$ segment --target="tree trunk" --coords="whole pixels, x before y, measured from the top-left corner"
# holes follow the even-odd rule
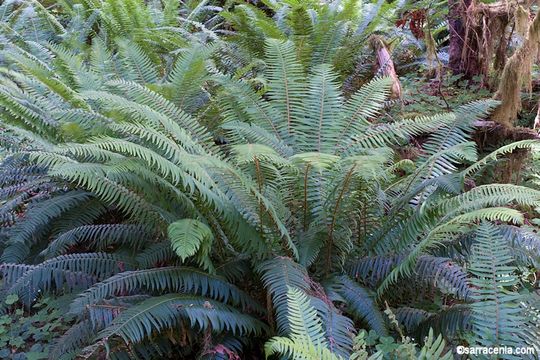
[[[530,92],[531,86],[530,75],[532,71],[532,65],[535,60],[538,53],[538,45],[540,41],[540,13],[539,11],[530,25],[523,43],[507,61],[501,76],[498,89],[494,97],[496,99],[501,100],[501,104],[495,111],[492,116],[493,120],[507,127],[512,127],[522,106],[521,99],[521,91],[525,86]]]
[[[462,74],[469,79],[475,76],[482,75],[486,78],[489,73],[489,67],[496,52],[502,53],[506,48],[506,28],[510,17],[516,4],[510,4],[504,1],[487,4],[474,0],[448,0],[449,10],[449,29],[450,33],[449,66],[454,74]]]
[[[463,64],[462,59],[465,35],[466,35],[464,20],[466,19],[466,10],[472,0],[448,0],[449,14],[449,29],[450,33],[449,46],[449,67],[454,74],[464,74],[465,72],[466,64]],[[472,69],[474,73],[478,69]],[[469,66],[475,64],[469,64]]]

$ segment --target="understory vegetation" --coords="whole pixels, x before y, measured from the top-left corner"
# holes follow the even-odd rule
[[[0,359],[261,359],[350,360],[401,359],[436,360],[463,359],[455,347],[529,347],[540,355],[540,234],[540,169],[536,111],[536,58],[540,24],[537,6],[522,1],[447,1],[263,0],[259,1],[159,0],[3,0],[0,11]],[[536,359],[536,354],[479,356],[488,359]],[[498,28],[502,39],[487,35]],[[505,4],[507,17],[497,12]]]

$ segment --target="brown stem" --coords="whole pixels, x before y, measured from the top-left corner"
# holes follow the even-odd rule
[[[337,213],[339,209],[346,190],[347,190],[351,180],[356,165],[353,165],[347,174],[344,180],[343,186],[336,201],[336,205],[333,212],[329,232],[329,241],[327,253],[326,264],[326,273],[328,274],[330,270],[331,264],[331,258],[333,242],[333,233],[335,228],[335,224],[337,219]]]
[[[266,301],[267,313],[267,320],[270,327],[272,331],[272,334],[275,330],[275,325],[273,317],[273,307],[272,300],[270,292],[267,291]]]
[[[258,191],[262,194],[263,180],[262,174],[261,172],[260,163],[257,157],[255,156],[254,155],[254,160],[256,171],[256,175],[258,187]],[[261,233],[263,230],[263,219],[264,209],[263,205],[261,201],[259,201],[259,211],[260,227]]]
[[[308,207],[307,194],[307,190],[308,176],[311,165],[309,162],[306,166],[306,168],[304,178],[304,199],[303,203],[304,215],[303,228],[304,232],[307,231],[307,219]]]

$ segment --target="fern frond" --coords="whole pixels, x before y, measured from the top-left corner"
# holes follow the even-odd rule
[[[107,85],[115,89],[128,99],[132,101],[127,107],[140,105],[148,107],[162,116],[157,116],[161,123],[175,138],[183,131],[187,131],[193,138],[198,140],[200,144],[204,146],[206,142],[211,142],[212,138],[208,131],[201,123],[170,101],[158,93],[149,89],[143,85],[123,80],[114,80],[107,83]],[[182,137],[176,140],[182,141]],[[144,112],[138,111],[139,115]],[[166,120],[168,118],[175,120]]]
[[[427,330],[432,329],[437,334],[441,334],[447,339],[453,339],[460,334],[471,331],[471,309],[469,304],[457,304],[452,306],[442,308],[436,312],[429,312],[418,308],[402,307],[395,310],[398,321],[405,327],[406,331],[420,338],[424,337],[428,335]]]
[[[302,111],[303,103],[303,98],[305,90],[303,68],[296,58],[295,48],[293,43],[270,39],[266,41],[266,52],[268,87],[269,87],[268,94],[273,103],[280,115],[280,123],[278,123],[278,129],[281,134],[292,134],[296,123],[300,122],[303,117]]]
[[[177,323],[179,318],[187,318],[191,326],[202,330],[209,329],[219,332],[228,331],[240,336],[251,334],[259,335],[267,331],[266,325],[252,317],[242,313],[229,306],[210,299],[180,294],[168,294],[146,300],[122,312],[119,316],[115,318],[111,325],[98,334],[99,339],[109,339],[114,336],[120,336],[126,343],[139,342],[144,338],[151,335],[153,331],[160,331],[164,329],[173,327]]]
[[[10,229],[10,238],[2,254],[2,262],[11,263],[20,263],[27,257],[37,234],[43,234],[52,220],[56,219],[74,207],[88,201],[92,198],[91,194],[83,191],[72,191],[35,204],[27,211],[25,220],[17,222],[15,226]]]
[[[523,319],[517,304],[522,296],[510,289],[518,282],[513,273],[516,269],[511,266],[513,258],[508,247],[495,226],[488,223],[482,223],[478,229],[475,243],[472,250],[470,271],[474,276],[471,281],[476,288],[473,297],[475,302],[472,306],[472,320],[476,341],[484,346],[499,346],[503,344],[507,346],[513,345],[518,346],[519,340],[515,334],[520,334],[520,330]]]
[[[176,61],[169,76],[168,80],[171,92],[171,99],[180,109],[195,109],[199,107],[195,100],[200,95],[204,81],[207,79],[207,71],[205,63],[216,49],[211,46],[192,46],[182,52]]]
[[[236,109],[232,106],[239,106],[242,111],[252,123],[263,129],[270,134],[273,142],[282,142],[285,136],[282,132],[281,116],[276,106],[261,100],[259,96],[249,85],[239,81],[236,81],[224,75],[214,77],[217,82],[229,93],[226,99],[230,101],[224,101],[222,106],[224,111],[225,127],[232,123],[236,125],[239,119],[235,112]]]
[[[309,303],[308,296],[301,290],[290,287],[287,292],[288,314],[288,319],[291,324],[291,333],[289,338],[275,337],[269,340],[265,345],[265,352],[267,357],[276,354],[281,354],[294,359],[328,359],[336,360],[342,358],[334,354],[328,349],[321,323],[314,308]]]
[[[523,140],[503,146],[489,154],[482,159],[478,161],[466,168],[463,172],[463,176],[470,176],[476,173],[488,164],[497,160],[501,156],[509,154],[518,149],[537,149],[540,144],[540,142],[536,140]]]
[[[288,334],[291,330],[291,325],[288,320],[287,316],[288,312],[287,296],[288,288],[292,287],[304,290],[309,289],[309,279],[306,270],[288,258],[277,258],[261,263],[256,269],[261,275],[262,280],[265,287],[270,294],[272,298],[273,305],[276,313],[276,319],[278,331],[283,334]]]
[[[339,134],[336,138],[341,141],[348,134],[361,134],[364,129],[369,126],[368,119],[378,113],[382,108],[384,101],[389,96],[391,81],[387,78],[376,78],[356,92],[344,106],[345,111],[339,122]]]
[[[344,274],[343,276],[337,277],[335,281],[336,290],[343,298],[347,306],[347,311],[353,315],[355,319],[365,321],[371,329],[375,330],[380,336],[386,336],[388,331],[382,315],[380,311],[377,307],[372,295],[366,290],[346,276]]]
[[[48,257],[60,255],[66,252],[69,248],[79,244],[91,249],[102,251],[112,244],[128,244],[135,249],[139,248],[146,242],[152,239],[154,235],[152,231],[145,226],[133,224],[102,224],[98,225],[86,225],[74,228],[62,234],[52,241],[42,253],[44,255]]]
[[[73,355],[85,345],[87,345],[95,336],[94,330],[90,320],[83,320],[73,326],[57,339],[50,351],[50,357],[60,358],[66,354]]]
[[[292,338],[304,338],[309,342],[316,344],[326,345],[321,321],[317,316],[317,312],[309,303],[308,297],[302,290],[289,287],[287,294],[288,316]]]
[[[252,308],[261,312],[260,307],[242,291],[221,277],[208,274],[200,270],[183,267],[166,267],[143,270],[127,271],[108,278],[83,292],[71,305],[71,312],[77,314],[83,312],[86,306],[114,296],[120,293],[129,294],[137,290],[145,290],[153,292],[174,291],[181,291],[187,293],[194,293],[225,302],[230,302],[234,305],[240,305],[244,308]]]
[[[141,268],[145,269],[150,268],[155,265],[159,263],[167,263],[172,260],[176,258],[177,255],[174,252],[169,241],[163,241],[152,244],[143,250],[138,254],[136,258],[137,262]]]
[[[413,272],[407,280],[413,282],[413,287],[422,286],[424,283],[430,287],[437,287],[445,293],[451,293],[462,299],[469,299],[471,295],[471,289],[466,271],[449,259],[442,257],[436,257],[428,255],[424,255],[419,257]],[[402,261],[402,257],[396,256],[379,256],[375,257],[366,257],[353,262],[350,267],[349,274],[372,287],[376,287],[391,271],[395,267]]]
[[[509,225],[505,226],[500,226],[499,229],[503,238],[508,241],[508,245],[512,248],[517,265],[527,266],[532,265],[537,267],[540,262],[540,237],[533,227],[525,226],[516,226]]]
[[[197,220],[191,219],[181,219],[168,226],[168,235],[173,249],[180,258],[184,261],[188,258],[198,253],[198,261],[206,270],[213,269],[213,268],[209,255],[214,237],[210,228],[205,224]]]
[[[334,285],[325,283],[325,290],[327,290],[327,294],[317,288],[315,296],[310,296],[310,304],[317,310],[318,316],[322,320],[323,329],[328,348],[333,354],[347,358],[351,353],[353,346],[352,340],[356,332],[353,320],[342,313],[341,309],[335,306],[333,301],[338,301],[332,292],[328,291],[328,285]]]
[[[307,96],[304,104],[305,108],[304,117],[298,120],[298,123],[291,124],[294,132],[303,134],[305,144],[299,144],[298,151],[303,152],[314,152],[331,153],[338,141],[334,137],[339,128],[336,124],[336,115],[338,114],[342,100],[340,95],[338,86],[335,80],[335,76],[328,65],[321,65],[314,68],[307,87]]]
[[[117,40],[119,51],[124,69],[123,77],[127,79],[141,83],[155,83],[158,79],[158,73],[151,59],[140,46],[135,43],[129,42],[126,40]]]
[[[454,197],[450,199],[441,201],[440,206],[443,212],[455,213],[474,210],[482,207],[497,206],[504,206],[513,202],[523,206],[527,206],[536,207],[540,205],[540,191],[526,187],[510,184],[490,184],[476,187],[460,195]]]
[[[105,253],[88,253],[86,254],[76,254],[64,255],[50,259],[38,265],[29,267],[23,272],[13,266],[5,265],[2,271],[4,279],[4,286],[9,286],[8,293],[15,293],[25,300],[27,305],[34,301],[38,293],[42,292],[45,293],[52,291],[52,289],[60,290],[64,288],[71,290],[76,289],[80,290],[88,288],[100,279],[103,279],[122,271],[132,269],[136,266],[129,258]],[[15,274],[19,275],[15,278]]]
[[[434,339],[433,329],[430,329],[429,333],[424,345],[421,350],[419,355],[419,359],[430,359],[449,360],[454,359],[451,351],[444,352],[446,345],[442,335],[440,335]]]
[[[282,337],[274,337],[265,344],[265,352],[268,357],[278,354],[284,355],[291,359],[298,360],[303,360],[307,359],[312,360],[343,360],[343,358],[332,353],[327,348],[322,345],[315,345],[311,343]]]

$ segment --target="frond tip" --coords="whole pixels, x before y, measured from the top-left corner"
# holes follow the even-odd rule
[[[197,254],[198,260],[201,265],[207,269],[212,268],[211,262],[209,258],[213,237],[212,230],[205,224],[197,220],[191,219],[182,219],[171,224],[168,228],[168,234],[173,249],[180,258],[184,261],[188,258]]]

